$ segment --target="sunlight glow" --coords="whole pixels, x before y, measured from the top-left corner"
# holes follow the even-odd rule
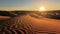
[[[39,9],[39,11],[45,11],[46,10],[44,6],[41,6]]]

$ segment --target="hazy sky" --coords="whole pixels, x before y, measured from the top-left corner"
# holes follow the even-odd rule
[[[60,0],[0,0],[0,10],[37,10],[41,7],[39,6],[43,6],[48,10],[60,10]]]

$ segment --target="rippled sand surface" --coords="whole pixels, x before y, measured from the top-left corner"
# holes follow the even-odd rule
[[[60,34],[60,20],[51,19],[43,17],[40,16],[35,13],[31,14],[33,13],[28,13],[14,17],[8,18],[10,19],[1,20],[0,23],[0,34]],[[32,15],[33,15],[33,16],[32,17]]]

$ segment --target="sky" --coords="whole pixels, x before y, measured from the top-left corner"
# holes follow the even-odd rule
[[[0,0],[0,10],[39,10],[40,7],[43,6],[47,9],[45,10],[60,10],[60,0]]]

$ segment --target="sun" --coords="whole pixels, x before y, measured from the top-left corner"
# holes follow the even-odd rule
[[[45,11],[46,10],[44,6],[41,6],[39,9],[39,11]]]

